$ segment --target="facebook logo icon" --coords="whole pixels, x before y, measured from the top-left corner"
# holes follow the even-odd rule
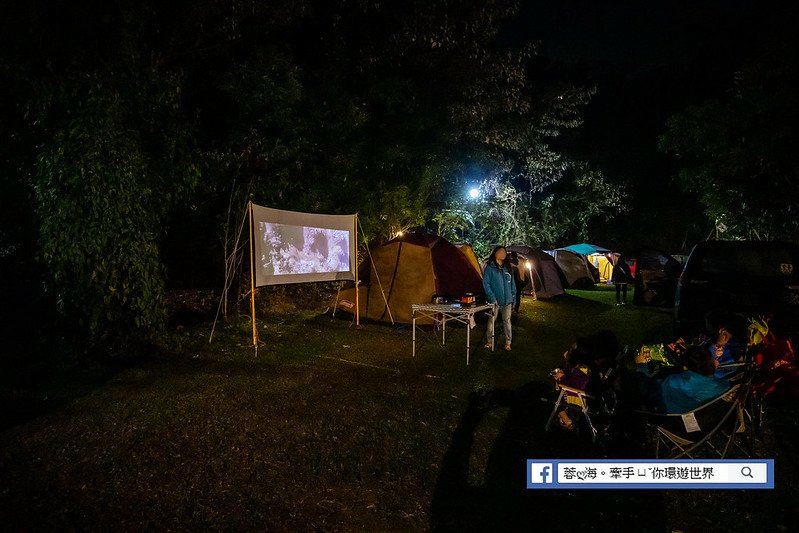
[[[529,474],[528,483],[528,488],[532,488],[537,485],[554,484],[554,474],[553,463],[545,463],[528,461],[528,470]]]

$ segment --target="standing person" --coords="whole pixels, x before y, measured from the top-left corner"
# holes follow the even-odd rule
[[[505,350],[510,352],[512,340],[511,320],[512,310],[516,294],[516,286],[507,257],[506,249],[502,246],[497,246],[493,251],[490,257],[483,276],[483,286],[488,303],[495,304],[495,311],[489,321],[487,333],[490,339],[493,335],[497,311],[502,315],[505,340]],[[490,341],[485,347],[491,348]]]
[[[616,305],[626,305],[627,285],[633,280],[630,268],[624,255],[620,254],[613,268],[612,275],[612,280],[616,289]]]

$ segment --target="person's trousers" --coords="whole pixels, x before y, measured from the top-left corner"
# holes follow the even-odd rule
[[[491,318],[489,319],[487,333],[489,340],[494,333],[494,330],[497,314],[501,314],[503,322],[503,327],[505,338],[505,343],[509,345],[512,341],[511,319],[513,304],[508,304],[506,305],[495,305],[495,311]]]
[[[616,297],[617,303],[623,302],[622,301],[626,302],[627,287],[628,283],[615,283],[616,291]],[[623,300],[620,297],[620,291],[622,295]]]

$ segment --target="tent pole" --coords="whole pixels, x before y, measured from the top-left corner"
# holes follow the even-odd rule
[[[237,228],[236,238],[233,244],[233,250],[230,255],[225,257],[225,274],[223,290],[220,299],[211,332],[209,336],[209,345],[212,341],[219,314],[223,307],[223,302],[225,310],[223,314],[227,318],[227,301],[226,301],[228,289],[232,283],[233,273],[235,269],[235,264],[238,254],[241,249],[239,245],[241,234],[248,216],[248,209],[249,199],[246,205]]]
[[[251,282],[251,311],[252,333],[252,342],[256,358],[257,356],[258,349],[257,342],[257,334],[255,310],[255,290],[254,267],[254,248],[253,213],[253,204],[251,200],[248,203],[249,230],[250,238],[250,260]]]
[[[356,212],[354,221],[355,223],[354,233],[355,239],[355,292],[356,320],[356,326],[359,327],[360,325],[360,317],[359,313],[360,309],[359,304],[359,300],[360,284],[359,277],[358,254],[358,247],[357,243],[358,233],[358,215]]]
[[[340,281],[339,284],[336,295],[332,312],[332,317],[335,318],[338,303],[340,294],[341,286],[342,288],[343,281]]]
[[[373,272],[380,288],[383,299],[391,321],[392,325],[395,325],[395,322],[393,318],[389,304],[387,299],[374,262],[371,252],[369,248],[368,243],[365,232],[359,223],[359,227],[367,245],[367,253],[369,257]],[[358,294],[356,291],[356,295]]]

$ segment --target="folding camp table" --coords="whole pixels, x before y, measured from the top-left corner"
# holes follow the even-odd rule
[[[479,312],[488,312],[493,320],[496,310],[495,306],[491,304],[462,306],[458,303],[453,304],[412,304],[413,341],[413,357],[415,357],[416,349],[416,327],[417,313],[420,317],[431,318],[436,325],[441,325],[442,335],[442,346],[446,341],[446,322],[455,321],[466,325],[467,336],[466,341],[466,361],[468,366],[470,362],[470,329],[475,326],[474,316]],[[494,335],[490,339],[491,350],[494,351]]]

